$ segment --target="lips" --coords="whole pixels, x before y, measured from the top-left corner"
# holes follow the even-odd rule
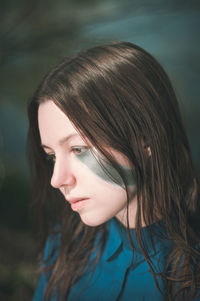
[[[71,205],[71,207],[73,211],[77,211],[86,205],[88,198],[70,198],[72,199],[68,199],[68,201]]]

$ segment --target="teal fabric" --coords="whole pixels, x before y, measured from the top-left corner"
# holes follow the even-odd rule
[[[154,224],[148,227],[142,228],[142,236],[153,264],[155,265],[160,291],[156,285],[153,276],[147,263],[137,243],[135,229],[131,230],[131,234],[135,250],[133,254],[126,230],[114,217],[107,224],[108,235],[103,253],[98,264],[91,282],[88,283],[91,275],[91,269],[86,273],[77,281],[68,294],[67,301],[115,301],[127,301],[138,300],[153,301],[163,300],[163,296],[164,288],[162,280],[159,273],[164,271],[165,261],[169,253],[172,246],[171,242],[167,239],[166,235],[163,237],[159,224]],[[55,262],[58,252],[60,239],[60,235],[48,237],[44,253],[44,259],[49,264]],[[44,290],[48,283],[49,275],[41,274],[33,301],[40,301],[44,300]],[[150,238],[149,227],[153,233],[153,246]],[[56,299],[52,297],[52,301]],[[92,257],[96,256],[93,253]]]

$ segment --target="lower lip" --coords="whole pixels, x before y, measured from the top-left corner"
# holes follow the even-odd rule
[[[84,199],[73,203],[71,203],[71,207],[73,211],[77,211],[85,206],[87,202],[87,199]]]

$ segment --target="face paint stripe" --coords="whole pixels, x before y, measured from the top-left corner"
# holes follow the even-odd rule
[[[124,186],[123,181],[120,175],[115,168],[113,168],[111,164],[106,160],[101,158],[96,158],[89,149],[80,154],[76,155],[77,158],[92,171],[96,175],[102,179],[107,182],[121,186]],[[126,181],[128,186],[135,186],[136,184],[135,178],[131,169],[121,165],[119,165],[119,166]]]

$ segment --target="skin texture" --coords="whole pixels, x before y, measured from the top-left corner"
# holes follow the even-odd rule
[[[126,226],[127,197],[125,189],[123,186],[121,178],[115,169],[104,159],[98,153],[96,159],[96,150],[84,141],[67,116],[50,100],[40,104],[38,112],[38,121],[42,147],[47,154],[54,162],[54,167],[51,181],[51,185],[55,188],[59,189],[64,196],[66,200],[70,202],[72,209],[78,212],[83,222],[90,226],[97,226],[107,221],[115,216],[122,224]],[[110,150],[117,160],[122,171],[127,179],[129,186],[129,191],[132,198],[129,205],[130,225],[132,229],[135,225],[135,217],[137,206],[135,179],[131,175],[130,165],[126,157],[118,152]],[[77,199],[86,199],[81,205],[77,206],[72,203]],[[95,157],[92,153],[95,152]]]
[[[119,185],[123,187],[123,181],[119,174],[111,165],[107,160],[102,158],[98,153],[93,153],[89,150],[86,150],[82,153],[77,155],[77,158],[91,170],[94,174],[102,179],[107,182],[114,185]],[[135,180],[133,176],[132,171],[131,169],[125,166],[119,164],[119,166],[129,186],[134,186],[135,184]]]

